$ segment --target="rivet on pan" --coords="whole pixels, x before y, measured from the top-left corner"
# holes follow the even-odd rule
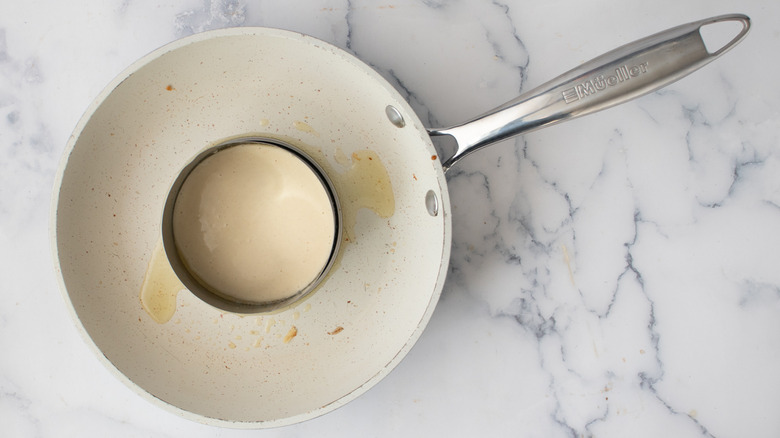
[[[388,105],[385,110],[388,118],[392,124],[399,128],[403,128],[405,125],[405,121],[403,117],[399,111],[392,105]]]
[[[426,195],[425,200],[426,207],[430,215],[434,217],[438,215],[438,199],[436,195],[433,190],[429,190]]]

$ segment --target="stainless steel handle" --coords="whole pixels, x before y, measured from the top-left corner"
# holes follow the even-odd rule
[[[682,78],[712,61],[733,47],[745,37],[750,27],[750,18],[740,14],[730,14],[711,18],[678,26],[620,47],[596,58],[470,121],[450,128],[429,130],[430,136],[449,135],[455,138],[458,145],[455,153],[451,157],[442,159],[444,170],[449,169],[456,161],[481,148],[507,138],[611,107],[656,90]],[[742,26],[738,33],[722,47],[709,51],[701,32],[702,28],[725,22],[739,22]]]

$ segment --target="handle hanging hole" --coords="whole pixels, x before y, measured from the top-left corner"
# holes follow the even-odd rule
[[[709,54],[714,55],[730,47],[737,41],[746,34],[749,27],[749,22],[747,18],[738,17],[730,18],[711,22],[705,24],[698,29],[703,42]]]

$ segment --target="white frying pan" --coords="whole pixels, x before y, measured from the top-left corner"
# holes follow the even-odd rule
[[[680,26],[612,51],[467,124],[428,132],[399,93],[369,67],[343,50],[304,35],[274,29],[238,28],[202,33],[171,43],[136,62],[112,82],[90,106],[74,131],[58,174],[53,213],[53,243],[64,292],[74,317],[100,359],[140,395],[185,417],[215,425],[250,428],[280,426],[306,420],[335,409],[366,391],[394,368],[415,343],[430,318],[442,290],[450,254],[451,225],[445,171],[459,159],[478,148],[514,135],[599,110],[662,87],[706,64],[738,43],[748,32],[749,19],[741,15],[729,15]],[[331,178],[341,204],[344,232],[338,256],[325,281],[309,296],[273,313],[237,314],[214,308],[187,291],[141,299],[141,289],[149,271],[166,265],[160,251],[162,210],[171,184],[189,161],[209,146],[240,136],[274,137],[301,149]],[[707,47],[698,29],[725,21],[741,23],[737,36],[717,48]],[[390,189],[365,202],[358,199],[363,178],[387,177]],[[452,135],[458,142],[457,152],[441,158],[429,135]]]

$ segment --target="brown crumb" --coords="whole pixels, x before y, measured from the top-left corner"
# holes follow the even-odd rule
[[[436,160],[438,158],[437,155],[432,155],[431,158],[431,160]]]
[[[342,326],[338,326],[332,331],[328,332],[328,335],[335,335],[343,331],[343,327]]]
[[[167,84],[166,90],[171,91],[173,90],[173,86],[169,84],[168,86]]]
[[[289,343],[296,335],[297,337],[297,328],[293,325],[285,336],[283,340],[285,344]]]

